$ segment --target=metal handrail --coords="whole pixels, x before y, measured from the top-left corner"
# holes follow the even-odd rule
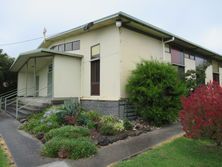
[[[4,108],[5,112],[7,110],[7,106],[16,102],[17,105],[17,98],[18,97],[11,98],[9,97],[12,97],[18,94],[18,93],[26,90],[26,88],[20,90],[18,91],[12,93],[14,94],[10,93],[6,96],[4,96],[4,101],[2,101],[3,99],[3,97],[0,97],[0,112],[2,109],[2,104],[4,104]],[[34,95],[38,92],[42,90],[47,88],[49,86],[42,88],[38,90],[34,90],[33,95]],[[7,103],[8,98],[10,98],[12,100],[10,103]],[[28,89],[27,90],[27,91],[35,88],[33,87]],[[19,106],[16,106],[16,107],[17,108]]]
[[[27,106],[33,102],[31,102],[27,103],[19,107],[18,97],[16,97],[16,102],[15,100],[16,104],[16,120],[18,118],[18,114],[19,110]],[[52,86],[47,86],[35,91],[34,94],[35,94],[45,89],[48,89],[46,88],[53,86],[51,85]]]
[[[1,97],[4,98],[8,98],[8,96],[15,95],[18,93],[26,91],[26,88],[22,88],[24,89],[21,89],[17,91],[17,90],[13,92],[7,94]],[[35,88],[33,87],[34,88],[29,88],[31,89]]]
[[[0,94],[0,97],[10,93],[16,91],[17,91],[16,87],[15,89],[5,92]]]

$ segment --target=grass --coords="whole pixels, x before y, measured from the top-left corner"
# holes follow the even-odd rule
[[[182,137],[163,145],[152,150],[150,150],[129,160],[123,161],[116,165],[115,167],[145,167],[143,166],[152,167],[207,167],[222,167],[222,147],[218,147],[215,145],[207,141],[195,140],[189,139]]]
[[[9,167],[10,165],[9,164],[9,160],[2,148],[0,146],[0,167]]]

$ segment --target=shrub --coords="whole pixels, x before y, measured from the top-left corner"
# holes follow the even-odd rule
[[[202,85],[195,90],[189,97],[186,97],[182,98],[183,109],[181,110],[180,114],[180,118],[182,125],[187,137],[196,138],[200,138],[204,137],[213,140],[219,145],[222,143],[222,93],[222,89],[219,85],[219,84],[214,82],[207,85]]]
[[[80,138],[76,139],[64,138],[56,137],[52,139],[45,144],[42,150],[42,154],[49,157],[53,157],[68,158],[74,159],[85,158],[90,156],[96,153],[97,151],[95,144],[93,144],[91,140],[87,138]]]
[[[76,122],[79,115],[81,111],[81,107],[80,107],[79,103],[75,102],[74,100],[70,99],[71,100],[66,100],[64,101],[64,105],[60,112],[57,113],[57,117],[59,118],[61,124],[74,125],[75,125]]]
[[[123,122],[123,125],[126,130],[132,130],[133,128],[133,126],[131,122],[127,119],[126,118]]]
[[[77,124],[81,126],[85,126],[89,128],[89,129],[96,128],[96,124],[98,124],[101,118],[101,115],[97,112],[92,111],[88,112],[81,112],[79,116],[78,115]]]
[[[129,78],[126,88],[130,102],[136,107],[137,113],[145,119],[157,125],[166,124],[175,121],[178,115],[179,110],[181,106],[180,100],[180,96],[184,94],[186,89],[184,84],[179,80],[177,72],[172,65],[168,64],[151,61],[143,61],[142,63],[138,64],[136,69],[134,70]]]
[[[42,113],[34,114],[29,118],[29,119],[27,123],[26,122],[22,128],[23,129],[28,132],[32,134],[45,133],[52,129],[57,128],[60,126],[57,116],[55,114],[51,114],[46,117],[44,117],[44,113],[46,112],[40,112]]]
[[[99,132],[100,130],[101,134],[106,135],[114,135],[119,133],[123,131],[124,131],[124,129],[123,122],[112,116],[103,116],[101,119],[100,123],[100,127]]]
[[[69,125],[70,126],[66,126],[59,128],[50,130],[45,136],[46,141],[47,141],[55,137],[60,137],[73,139],[81,137],[86,137],[90,135],[89,129],[81,127],[77,127]]]

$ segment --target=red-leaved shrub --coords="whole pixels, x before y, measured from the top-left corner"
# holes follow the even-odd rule
[[[218,83],[214,82],[212,83],[207,84],[209,85],[203,85],[199,86],[196,90],[187,97],[183,97],[181,100],[182,102],[183,108],[180,112],[180,118],[182,125],[187,137],[194,138],[207,138],[213,140],[219,145],[221,145],[222,141],[222,88]]]

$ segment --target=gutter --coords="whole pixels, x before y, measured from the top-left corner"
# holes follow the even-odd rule
[[[166,61],[165,54],[165,44],[172,42],[176,39],[175,38],[174,35],[172,38],[166,41],[165,42],[162,38],[162,49],[163,53],[162,54],[164,63]]]

